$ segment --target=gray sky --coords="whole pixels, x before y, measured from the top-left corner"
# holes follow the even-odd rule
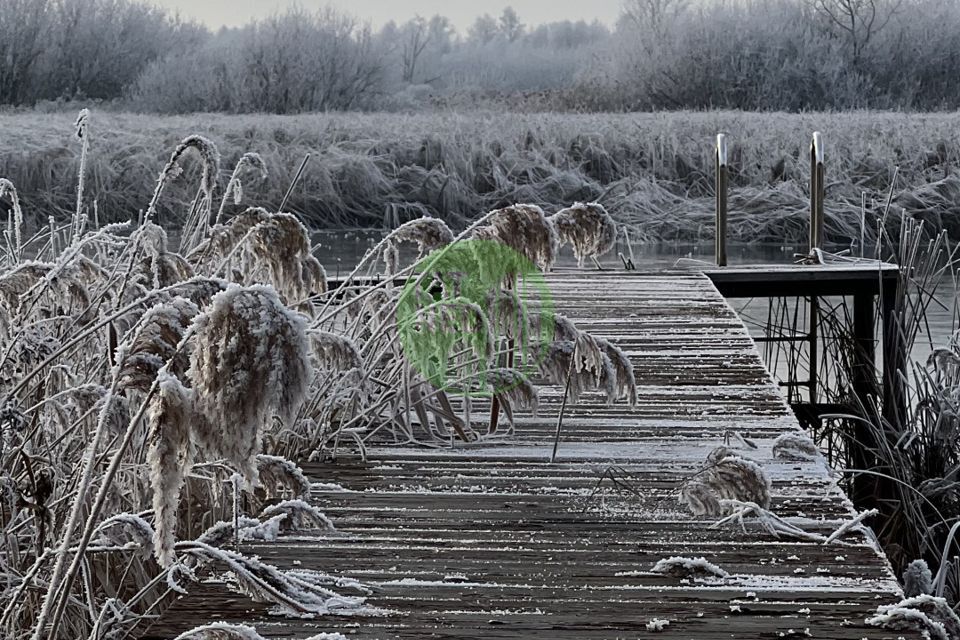
[[[487,13],[496,16],[508,5],[513,6],[524,23],[530,25],[559,20],[598,19],[612,26],[618,14],[621,0],[492,0],[488,1],[466,0],[328,0],[298,0],[297,4],[307,8],[321,7],[329,4],[372,23],[376,28],[392,19],[401,22],[418,13],[427,17],[437,13],[449,17],[462,33],[478,14]],[[253,18],[264,16],[295,2],[295,0],[153,0],[161,5],[177,11],[185,17],[198,19],[213,28],[242,25]]]

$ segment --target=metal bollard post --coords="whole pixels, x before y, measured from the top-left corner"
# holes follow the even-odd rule
[[[811,168],[810,181],[810,221],[809,244],[810,253],[820,248],[823,240],[825,186],[824,181],[824,158],[822,137],[820,132],[814,132],[810,149],[810,164]]]
[[[716,201],[715,257],[718,266],[726,266],[727,260],[726,240],[727,232],[727,204],[728,176],[727,153],[725,134],[717,134],[715,155],[716,163],[715,183]]]

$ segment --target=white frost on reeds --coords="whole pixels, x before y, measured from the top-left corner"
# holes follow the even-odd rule
[[[575,366],[575,343],[567,340],[556,340],[552,342],[535,346],[533,350],[534,358],[540,373],[548,383],[567,387],[567,393],[570,401],[576,403],[585,391],[598,388],[605,393],[608,403],[613,402],[616,391],[616,374],[612,363],[605,353],[600,352],[598,357],[600,376],[589,368]]]
[[[4,320],[9,323],[11,316],[30,306],[38,294],[46,297],[43,304],[51,310],[62,312],[68,309],[82,309],[89,305],[88,288],[81,278],[83,261],[68,265],[61,265],[36,261],[21,262],[14,268],[0,276],[0,300],[6,311]]]
[[[808,435],[797,432],[786,432],[777,437],[772,446],[772,451],[774,458],[782,460],[795,461],[813,461],[819,458],[821,454],[818,447]]]
[[[526,376],[518,370],[509,368],[494,368],[486,372],[486,381],[494,395],[500,398],[502,403],[509,405],[512,409],[529,410],[535,414],[539,403],[539,395],[537,390]]]
[[[154,548],[158,563],[163,567],[169,566],[174,558],[175,532],[180,494],[186,477],[192,464],[191,424],[197,419],[192,410],[193,393],[182,385],[179,380],[171,375],[160,371],[158,389],[151,402],[148,413],[149,422],[147,460],[153,492],[153,506],[155,523]]]
[[[238,624],[229,624],[225,622],[216,622],[196,627],[176,637],[174,640],[265,640],[254,628],[246,625]]]
[[[268,176],[267,166],[261,155],[255,152],[249,152],[243,154],[235,166],[227,185],[216,217],[214,221],[215,225],[220,223],[227,200],[231,199],[234,205],[240,205],[243,199],[243,185],[241,176],[244,170],[257,171],[261,180],[265,180]]]
[[[287,491],[295,498],[304,499],[308,497],[310,492],[310,483],[296,464],[285,458],[278,456],[263,454],[258,454],[256,460],[260,485],[270,498],[281,495],[283,491]]]
[[[121,513],[112,516],[100,523],[95,532],[93,546],[116,547],[133,547],[143,549],[148,556],[154,552],[155,529],[140,515],[129,513]]]
[[[257,207],[251,207],[231,218],[229,222],[216,225],[208,231],[206,239],[201,242],[187,253],[187,258],[200,269],[217,265],[234,251],[235,247],[239,244],[256,225],[269,219],[271,214],[263,208]]]
[[[285,516],[281,525],[281,532],[304,531],[313,529],[334,530],[334,526],[327,516],[314,506],[308,503],[303,499],[295,499],[282,501],[273,505],[268,506],[261,511],[260,518],[271,518],[281,514]]]
[[[555,228],[561,245],[570,244],[578,261],[579,266],[583,267],[585,258],[597,258],[610,251],[616,245],[617,231],[616,224],[603,206],[596,202],[586,203],[577,202],[570,207],[561,210],[548,218]]]
[[[177,177],[182,172],[179,162],[183,155],[190,149],[196,150],[200,156],[202,164],[202,173],[200,189],[204,192],[207,203],[212,202],[213,191],[220,168],[220,155],[215,144],[207,138],[195,134],[184,138],[174,151],[158,178],[154,193],[148,206],[144,217],[144,221],[151,221],[160,197],[167,182]]]
[[[903,584],[904,594],[907,598],[923,595],[928,595],[933,593],[933,577],[930,569],[925,560],[921,559],[916,559],[911,562],[903,572]]]
[[[176,353],[177,346],[195,317],[199,314],[199,308],[190,300],[180,297],[175,297],[167,301],[159,303],[150,308],[143,316],[131,339],[118,347],[115,360],[120,366],[120,389],[130,388],[147,391],[160,369],[172,358],[167,370],[178,375],[186,370],[189,361],[185,353]]]
[[[697,579],[708,578],[729,578],[729,573],[702,557],[693,558],[693,557],[672,556],[658,561],[652,568],[652,572],[680,578],[693,578]]]
[[[233,260],[236,270],[228,275],[243,283],[268,282],[291,304],[327,291],[327,275],[319,261],[312,255],[308,231],[295,215],[284,213],[272,214],[261,208],[249,208],[228,222],[211,228],[207,238],[198,244],[186,257],[202,271],[223,267]]]
[[[540,207],[529,204],[518,204],[493,211],[486,224],[475,229],[472,235],[474,239],[498,242],[512,249],[518,254],[543,271],[548,271],[554,264],[559,246],[559,239],[555,228],[549,221]],[[495,266],[509,274],[517,275],[527,270],[525,265],[506,261]]]
[[[758,463],[735,454],[723,447],[719,452],[710,455],[704,468],[684,484],[681,490],[680,499],[694,515],[720,516],[726,511],[721,501],[728,500],[746,503],[754,503],[765,509],[769,508],[770,502],[771,482],[765,471]]]
[[[925,594],[907,598],[893,605],[882,605],[877,608],[876,614],[866,619],[867,624],[897,631],[916,631],[935,640],[955,640],[960,637],[960,619],[945,599]]]
[[[139,265],[139,270],[141,275],[140,282],[147,289],[157,289],[175,284],[190,279],[195,275],[193,267],[182,255],[168,251],[168,240],[166,232],[163,228],[150,222],[145,222],[134,235],[134,241],[139,244],[144,256]]]
[[[17,190],[13,183],[8,179],[4,178],[0,178],[0,199],[8,195],[11,200],[11,209],[7,224],[8,241],[13,240],[13,249],[15,257],[18,261],[22,253],[23,214]]]
[[[400,254],[398,244],[392,241],[386,241],[383,245],[381,259],[384,266],[384,275],[388,277],[392,276],[398,273],[400,269]]]
[[[177,545],[184,553],[206,564],[212,562],[223,566],[236,577],[240,590],[258,602],[268,602],[278,604],[282,613],[297,615],[324,615],[332,613],[346,615],[362,610],[365,598],[343,596],[311,580],[305,579],[300,572],[285,572],[257,558],[245,556],[226,549],[222,549],[196,541]]]
[[[321,367],[341,371],[347,371],[353,369],[362,369],[363,365],[359,350],[357,346],[352,339],[346,336],[322,330],[311,330],[309,334],[311,345]]]
[[[185,281],[170,286],[167,291],[168,297],[182,297],[188,299],[201,309],[207,306],[211,301],[215,295],[225,290],[228,284],[225,280],[196,276]]]
[[[425,217],[411,220],[399,226],[388,235],[391,244],[395,246],[405,242],[417,243],[419,257],[425,255],[436,249],[443,247],[453,242],[455,236],[445,222],[437,218]]]
[[[257,484],[256,454],[259,450],[262,430],[274,413],[288,425],[303,398],[310,380],[309,346],[303,317],[284,307],[273,288],[259,285],[249,287],[231,286],[214,297],[209,307],[196,317],[193,326],[195,337],[187,376],[195,395],[196,412],[204,419],[197,421],[193,432],[195,444],[211,459],[225,458],[241,472],[248,484]]]
[[[322,266],[312,254],[308,231],[295,215],[284,213],[276,213],[259,222],[251,229],[248,246],[256,267],[266,270],[274,287],[291,304],[327,290],[326,274]]]
[[[201,535],[196,538],[196,542],[215,547],[221,547],[229,543],[233,542],[238,535],[237,530],[241,531],[250,527],[255,527],[261,524],[261,520],[241,515],[235,520],[225,521],[221,520],[208,527]]]
[[[630,406],[636,406],[637,400],[637,387],[635,377],[634,368],[628,357],[622,349],[605,339],[597,338],[597,342],[612,364],[614,393],[610,395],[617,400],[626,399]],[[600,380],[602,386],[604,381]]]

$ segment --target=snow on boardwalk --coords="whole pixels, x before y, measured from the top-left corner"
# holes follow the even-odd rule
[[[595,394],[585,394],[577,406],[568,406],[558,464],[548,463],[561,392],[544,388],[538,417],[519,417],[516,436],[507,442],[448,449],[374,447],[366,464],[351,455],[329,464],[304,463],[304,470],[319,484],[313,499],[333,520],[338,530],[246,547],[281,568],[313,569],[360,580],[374,590],[368,602],[383,611],[382,616],[291,619],[209,583],[176,603],[149,632],[148,638],[171,638],[194,625],[217,619],[252,624],[266,637],[306,638],[327,630],[355,638],[528,638],[532,639],[699,638],[898,638],[906,635],[865,626],[864,620],[878,605],[899,601],[899,590],[883,555],[864,533],[851,533],[833,545],[774,538],[749,524],[712,529],[710,520],[692,517],[677,501],[678,486],[733,429],[755,442],[759,449],[744,452],[765,466],[774,480],[772,510],[807,530],[829,535],[853,509],[822,463],[775,462],[770,449],[776,435],[800,428],[766,371],[745,328],[706,277],[692,273],[581,272],[551,274],[549,281],[557,309],[585,329],[613,340],[631,356],[640,388],[638,406],[605,405]],[[729,573],[729,577],[690,581],[650,572],[657,560],[677,555],[705,558]]]

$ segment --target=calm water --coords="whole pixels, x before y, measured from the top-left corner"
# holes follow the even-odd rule
[[[364,254],[384,237],[384,232],[379,229],[342,232],[318,232],[313,239],[322,246],[316,253],[331,277],[347,274]],[[952,282],[945,282],[937,289],[937,304],[931,305],[926,317],[928,329],[917,337],[913,357],[924,362],[932,347],[946,346],[957,326],[954,307],[957,291]],[[682,258],[711,262],[713,258],[712,247],[704,245],[665,244],[653,246],[634,246],[634,262],[638,268],[669,268]],[[728,247],[729,264],[790,263],[797,248],[766,245],[743,245]],[[733,307],[741,313],[752,333],[761,336],[769,308],[768,299],[732,300]],[[576,261],[567,246],[558,263],[563,266],[576,266]],[[612,251],[600,261],[604,266],[617,267],[622,264]],[[405,265],[415,258],[415,250],[404,245],[402,255]]]

